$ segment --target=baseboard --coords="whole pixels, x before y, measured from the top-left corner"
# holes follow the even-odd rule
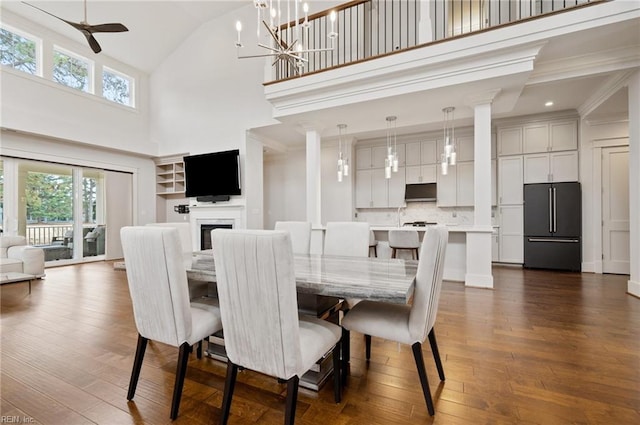
[[[640,282],[629,280],[628,283],[627,291],[629,294],[634,296],[640,298]]]

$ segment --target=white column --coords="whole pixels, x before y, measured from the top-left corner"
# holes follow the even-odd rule
[[[306,220],[312,223],[313,227],[321,226],[321,139],[320,134],[316,129],[306,128]]]
[[[628,292],[636,296],[640,297],[640,222],[637,217],[640,217],[640,71],[636,71],[629,79],[628,92],[629,142],[629,192],[630,242],[630,278],[628,282]]]
[[[491,265],[492,236],[491,215],[491,103],[499,91],[494,91],[474,96],[467,101],[474,109],[474,230],[467,233],[467,240],[465,285],[474,287],[493,288],[493,279]]]

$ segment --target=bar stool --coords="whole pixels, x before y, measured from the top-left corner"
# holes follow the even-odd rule
[[[371,256],[371,249],[373,249],[373,256],[377,258],[377,247],[378,243],[375,237],[373,230],[370,230],[369,241],[369,256]]]
[[[411,250],[413,260],[415,251],[415,259],[419,261],[419,247],[420,245],[418,231],[414,230],[390,230],[388,234],[389,246],[392,250],[392,258],[396,258],[397,250],[401,249],[404,250]]]

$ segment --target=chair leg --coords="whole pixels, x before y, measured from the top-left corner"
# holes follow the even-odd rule
[[[396,248],[392,248],[392,253],[391,258],[396,258]]]
[[[445,382],[445,376],[440,356],[435,335],[434,328],[432,328],[428,335],[429,340],[432,352],[436,365],[440,380]]]
[[[171,419],[174,420],[177,418],[181,397],[189,356],[191,349],[190,345],[185,342],[180,347],[176,375],[171,410]]]
[[[422,343],[415,343],[412,345],[412,349],[418,373],[420,379],[424,397],[427,405],[428,412],[432,417],[435,413],[431,395],[428,381],[422,352]]]
[[[419,260],[419,250],[417,247],[415,250],[416,260]]]
[[[141,369],[142,364],[146,349],[148,339],[144,337],[139,334],[138,339],[136,353],[134,358],[134,362],[128,390],[127,400],[132,400],[135,394],[136,389]]]
[[[341,403],[341,390],[342,386],[341,369],[341,358],[340,360],[341,352],[341,346],[342,342],[340,340],[335,346],[332,353],[333,360],[334,380],[334,398],[336,403]]]
[[[294,376],[287,381],[286,411],[285,409],[285,425],[293,425],[295,421],[295,416],[298,392],[299,376]]]
[[[365,335],[365,348],[366,360],[368,361],[370,360],[371,350],[371,336],[369,335]]]
[[[220,423],[222,425],[226,425],[229,417],[231,403],[235,385],[238,370],[238,366],[234,364],[229,360],[227,363],[227,371],[224,392],[222,406],[222,411]]]
[[[203,346],[203,342],[201,339],[198,343],[197,349],[196,354],[197,352],[197,358],[200,359],[202,358],[202,354],[203,350],[202,351]]]
[[[343,385],[346,385],[348,373],[349,373],[350,351],[350,331],[342,327],[342,336],[341,341],[342,347],[341,351],[342,361],[342,367],[341,376]]]

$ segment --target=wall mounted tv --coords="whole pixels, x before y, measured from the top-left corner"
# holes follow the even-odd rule
[[[239,154],[239,150],[226,151],[187,156],[184,157],[185,175],[186,197],[209,197],[235,195],[241,195]]]

